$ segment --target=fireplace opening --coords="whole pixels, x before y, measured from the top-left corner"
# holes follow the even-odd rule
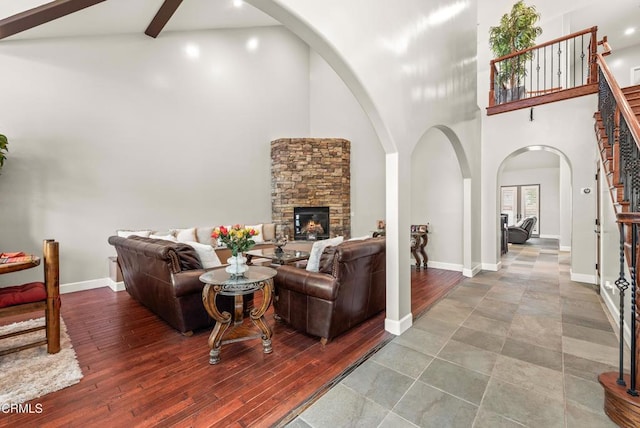
[[[330,237],[329,222],[329,207],[294,207],[294,236],[296,240],[311,240],[326,239]]]

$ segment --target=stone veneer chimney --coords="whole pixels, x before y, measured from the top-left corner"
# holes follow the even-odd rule
[[[271,185],[272,219],[276,226],[276,233],[286,235],[292,240],[294,235],[293,219],[295,206],[306,207],[325,206],[329,207],[330,228],[330,236],[340,236],[350,238],[350,141],[336,138],[283,138],[271,142]]]

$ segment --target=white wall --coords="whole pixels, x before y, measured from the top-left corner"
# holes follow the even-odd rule
[[[634,46],[624,49],[616,49],[612,46],[612,54],[606,57],[605,60],[613,73],[619,85],[623,88],[631,85],[631,69],[633,68],[640,67],[640,46]]]
[[[276,138],[309,134],[309,47],[282,27],[266,27],[247,30],[224,30],[183,33],[167,32],[155,40],[144,35],[3,42],[0,48],[1,77],[0,130],[9,137],[9,156],[0,178],[0,243],[3,250],[40,252],[42,238],[56,238],[61,244],[61,282],[65,284],[108,277],[107,256],[116,253],[106,240],[118,228],[165,228],[245,222],[249,224],[271,220],[269,142]],[[259,39],[259,48],[251,52],[245,47],[248,39],[255,36]],[[186,53],[187,45],[199,50],[199,57],[189,57]],[[4,283],[16,282],[16,278],[6,275],[0,279]]]
[[[310,137],[336,137],[348,139],[351,143],[351,235],[355,237],[369,234],[376,229],[377,220],[385,218],[385,168],[384,151],[369,119],[345,84],[328,64],[317,53],[311,52],[310,60]]]
[[[559,209],[560,221],[560,234],[559,247],[561,251],[571,251],[571,238],[572,234],[571,227],[572,218],[573,214],[571,202],[572,189],[571,176],[571,170],[565,159],[561,157],[560,160],[560,177],[559,182],[560,190],[559,201],[560,205]]]
[[[488,117],[483,122],[483,236],[496,237],[499,188],[497,178],[500,165],[509,156],[527,147],[541,145],[554,148],[565,155],[571,168],[571,179],[572,187],[570,196],[573,215],[571,224],[572,236],[572,249],[571,268],[574,278],[587,282],[593,282],[595,259],[595,239],[593,231],[593,221],[596,209],[594,192],[588,195],[581,194],[580,189],[584,187],[594,187],[595,177],[596,142],[593,130],[593,113],[596,108],[596,96],[592,95],[535,107],[535,121],[529,121],[529,110],[520,110]],[[492,264],[497,257],[499,248],[493,239],[483,239],[483,261]]]
[[[501,174],[500,181],[500,186],[521,185],[540,184],[540,190],[539,197],[540,199],[540,215],[538,221],[538,230],[541,237],[560,238],[560,211],[559,188],[560,184],[559,179],[559,168],[535,168],[533,169],[523,169],[516,171],[505,171]],[[526,152],[518,156],[527,156]]]
[[[429,265],[434,267],[462,270],[463,258],[463,182],[458,160],[450,142],[443,133],[434,128],[427,133],[425,137],[415,148],[411,160],[411,224],[424,224],[429,223],[430,227],[426,251],[429,258]],[[416,262],[412,257],[412,263]]]

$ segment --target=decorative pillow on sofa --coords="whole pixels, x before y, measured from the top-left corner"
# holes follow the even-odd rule
[[[194,248],[199,258],[203,268],[207,269],[210,268],[221,266],[222,264],[217,255],[213,247],[209,245],[191,241],[192,242],[186,242],[184,243]]]
[[[154,239],[159,239],[166,240],[174,242],[178,242],[176,237],[175,236],[170,234],[166,235],[159,235],[151,234],[150,236],[149,234],[149,238]]]
[[[117,232],[117,236],[127,238],[132,236],[149,237],[152,231],[150,230],[118,230]]]
[[[313,245],[310,254],[307,264],[306,269],[308,271],[315,272],[319,272],[320,259],[323,252],[326,247],[339,245],[345,239],[341,236],[339,236],[334,238],[316,241]]]
[[[263,230],[263,224],[259,224],[257,225],[245,225],[246,228],[250,228],[255,229],[258,233],[254,236],[251,238],[253,239],[255,243],[261,243],[265,241],[264,239]]]
[[[197,240],[196,234],[195,227],[194,228],[182,229],[178,229],[174,232],[178,242],[184,242],[182,243],[192,242],[196,242]]]

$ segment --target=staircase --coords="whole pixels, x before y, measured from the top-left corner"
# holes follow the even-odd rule
[[[612,199],[614,205],[617,213],[625,212],[629,212],[630,208],[630,201],[625,197],[624,190],[624,185],[621,181],[621,174],[619,162],[613,160],[620,157],[619,148],[609,141],[601,113],[599,110],[594,115],[595,123],[594,127],[602,162],[606,172],[607,180],[611,191]],[[622,89],[623,94],[635,116],[639,124],[640,122],[640,84]],[[614,154],[614,146],[616,150]]]
[[[615,283],[620,293],[620,330],[619,371],[600,374],[598,378],[605,391],[604,411],[614,422],[623,427],[640,427],[640,398],[637,386],[640,381],[639,372],[640,350],[637,344],[640,339],[640,326],[636,298],[638,280],[637,269],[640,263],[640,144],[640,84],[621,90],[607,66],[602,55],[598,54],[599,78],[599,88],[598,111],[594,115],[595,123],[594,128],[602,161],[616,214],[620,232],[620,276]],[[631,292],[630,300],[631,314],[630,318],[631,338],[630,351],[628,356],[630,363],[630,373],[624,373],[625,353],[623,339],[625,293],[629,288]]]

